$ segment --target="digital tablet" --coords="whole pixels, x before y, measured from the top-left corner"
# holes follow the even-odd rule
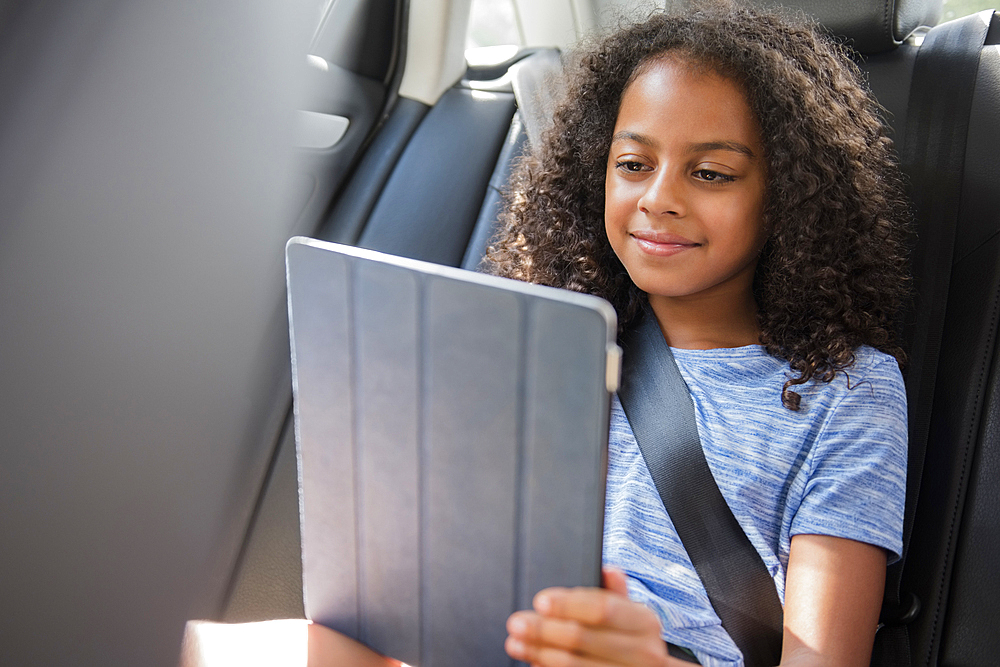
[[[308,618],[355,638],[386,655],[420,667],[512,664],[503,649],[506,619],[514,610],[528,608],[535,593],[548,586],[599,585],[610,393],[617,389],[620,355],[614,309],[600,298],[303,238],[293,238],[286,248],[300,498],[305,608]]]

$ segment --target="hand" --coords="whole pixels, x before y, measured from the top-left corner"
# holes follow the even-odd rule
[[[632,665],[646,667],[668,667],[685,664],[668,656],[665,643],[660,636],[660,622],[654,613],[644,605],[628,600],[625,574],[618,570],[606,567],[603,572],[604,588],[549,588],[538,593],[533,600],[534,611],[522,611],[512,614],[507,622],[508,638],[505,644],[506,651],[512,658],[544,667],[596,667],[606,665]]]

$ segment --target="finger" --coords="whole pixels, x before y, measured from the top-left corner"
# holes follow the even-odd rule
[[[606,667],[610,665],[623,663],[612,663],[574,654],[564,650],[552,647],[529,644],[513,637],[508,637],[505,643],[505,649],[509,656],[514,659],[529,663],[534,667]]]
[[[630,601],[627,597],[607,590],[581,587],[572,589],[556,588],[545,589],[536,595],[533,604],[536,611],[546,617],[573,620],[592,626],[600,626],[635,633],[659,632],[659,622],[655,615],[642,604]]]
[[[546,618],[531,612],[519,612],[510,617],[506,626],[511,637],[529,646],[557,648],[573,654],[585,656],[616,664],[656,664],[656,657],[662,657],[665,652],[664,646],[658,635],[649,634],[639,635],[619,631],[584,625],[576,621],[560,619]]]
[[[607,566],[602,568],[602,588],[628,597],[627,581],[627,577],[623,571],[614,567]]]
[[[666,655],[665,651],[636,659],[617,657],[611,660],[581,655],[555,647],[527,644],[513,637],[508,637],[505,643],[505,649],[510,657],[528,663],[533,667],[612,667],[619,666],[640,667],[644,666],[659,667],[682,667],[686,664]]]

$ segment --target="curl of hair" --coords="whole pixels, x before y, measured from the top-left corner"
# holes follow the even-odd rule
[[[896,319],[909,287],[905,243],[909,214],[900,174],[878,103],[873,100],[849,54],[805,18],[728,4],[681,14],[655,13],[642,23],[623,28],[576,56],[552,124],[539,143],[520,161],[512,177],[499,232],[487,254],[487,267],[498,275],[595,294],[609,300],[617,310],[622,329],[633,324],[647,297],[635,286],[611,248],[604,230],[604,185],[611,140],[623,91],[644,66],[668,54],[731,79],[741,87],[760,125],[768,175],[763,223],[769,234],[758,263],[753,287],[758,309],[759,340],[769,354],[786,360],[797,374],[784,384],[781,402],[790,409],[798,410],[800,397],[790,388],[813,379],[828,382],[853,364],[855,349],[866,344],[904,361],[904,353],[895,340]]]

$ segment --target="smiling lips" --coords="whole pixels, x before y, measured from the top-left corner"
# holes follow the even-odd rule
[[[669,256],[683,251],[701,246],[701,244],[675,234],[650,230],[630,231],[630,236],[635,240],[639,249],[648,254],[658,256]]]

